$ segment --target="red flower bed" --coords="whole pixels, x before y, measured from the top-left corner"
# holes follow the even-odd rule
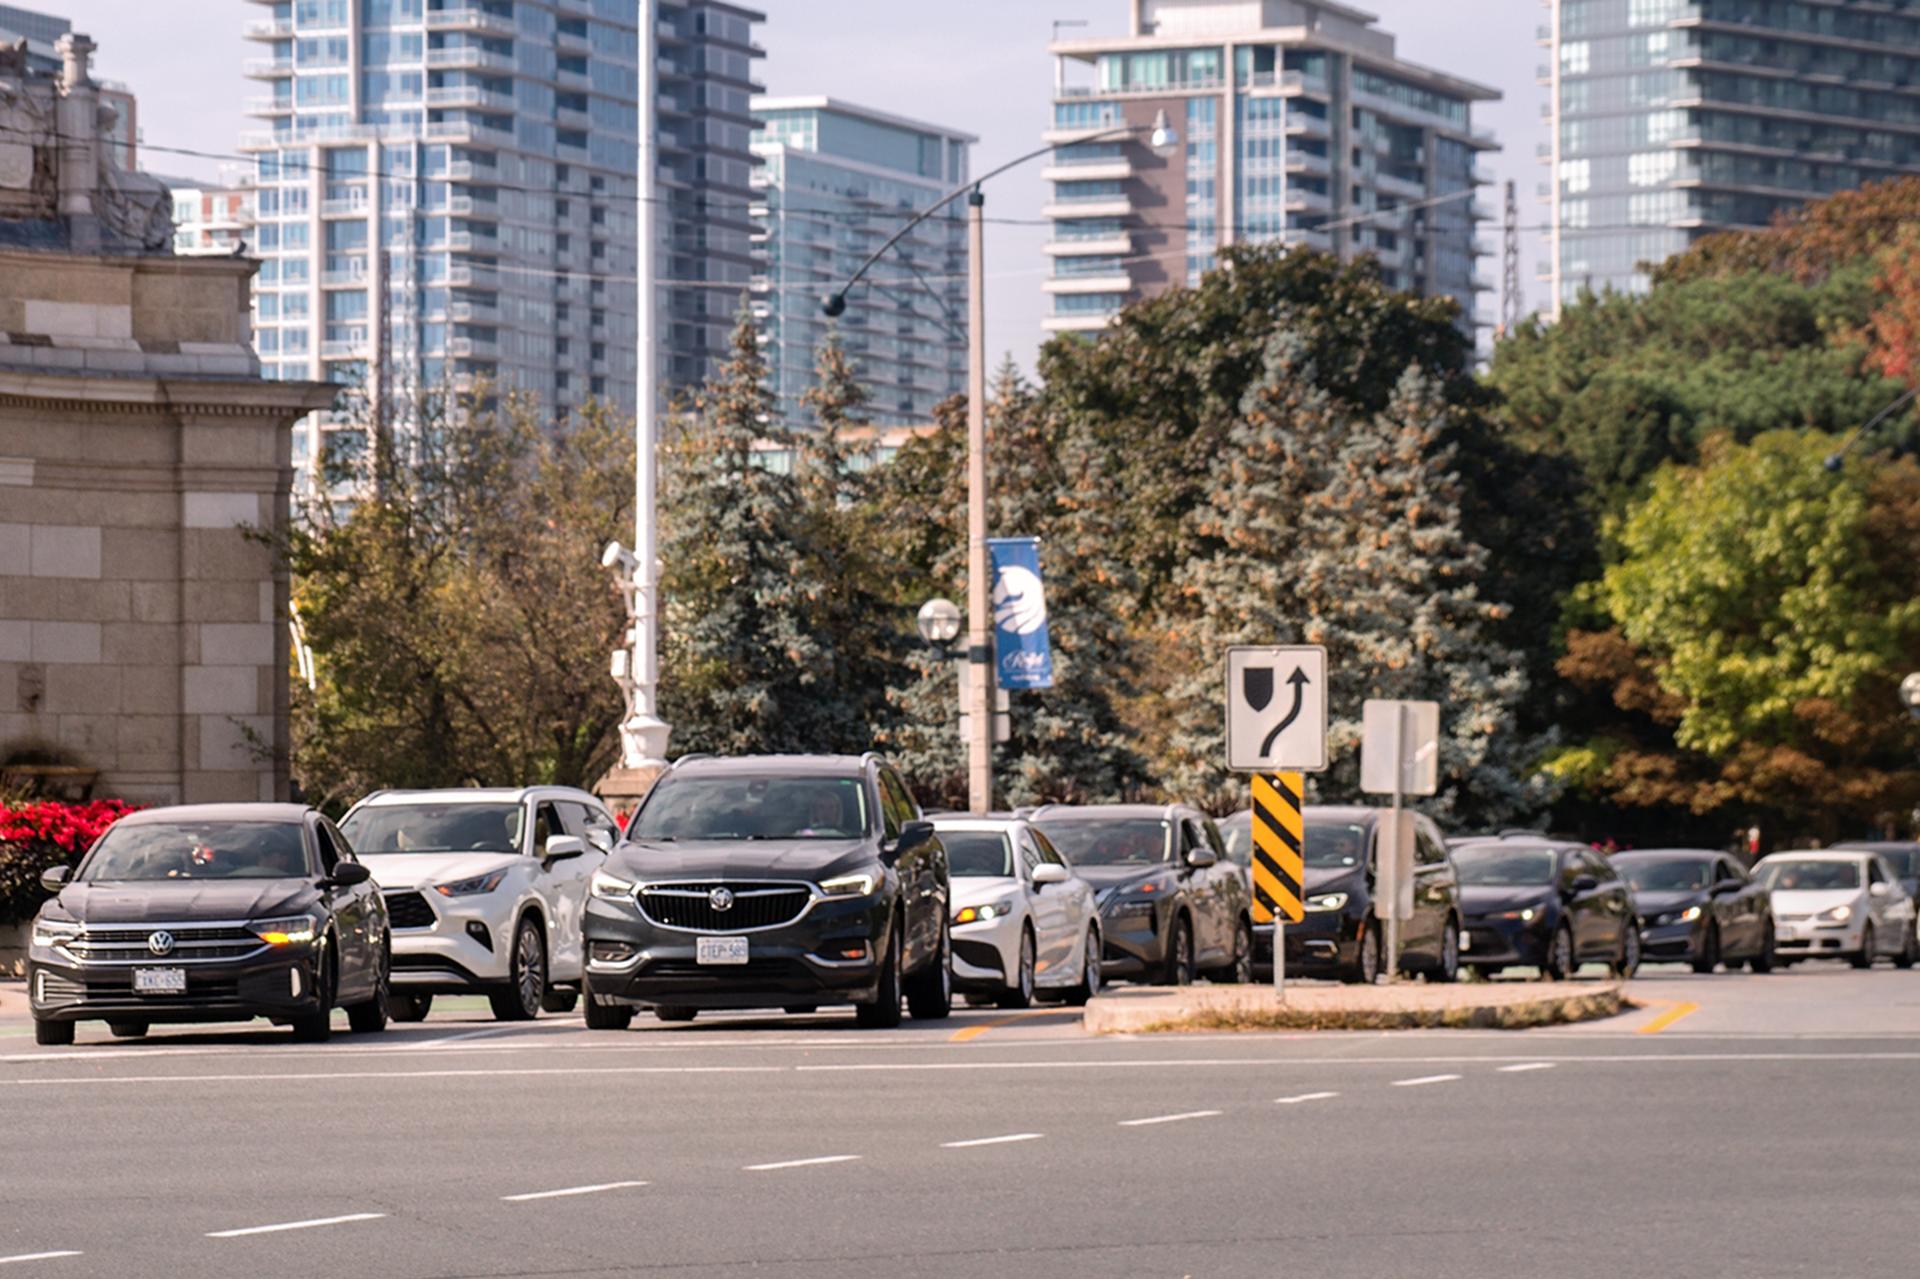
[[[0,804],[0,921],[29,919],[47,895],[38,883],[41,872],[49,867],[75,862],[114,821],[137,807],[118,800],[102,800],[76,804],[49,800],[13,805]]]

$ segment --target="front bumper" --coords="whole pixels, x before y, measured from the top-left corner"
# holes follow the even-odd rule
[[[881,895],[860,898],[822,899],[792,924],[731,934],[707,934],[658,925],[644,916],[630,899],[590,899],[582,925],[588,954],[587,980],[596,999],[641,1006],[669,1005],[697,1009],[738,1009],[806,1005],[871,1003],[877,996],[880,957],[887,952],[891,903]],[[749,940],[746,964],[699,964],[698,939],[703,936],[744,936]],[[628,950],[619,959],[604,959],[599,954],[612,946]],[[864,958],[838,959],[837,953],[858,946]]]
[[[952,974],[955,989],[973,992],[998,992],[1006,988],[1012,975],[1018,972],[1021,931],[1019,919],[1010,915],[1000,919],[955,926],[952,930]]]
[[[257,1017],[284,1019],[320,1010],[312,949],[293,951],[271,950],[261,955],[230,961],[208,960],[170,965],[159,959],[151,963],[78,963],[49,948],[33,948],[28,967],[28,994],[33,1017],[44,1021],[121,1020],[155,1023],[183,1023],[248,1020]],[[180,967],[186,970],[186,992],[179,994],[137,994],[132,987],[136,968]]]
[[[1289,973],[1306,976],[1336,974],[1357,963],[1362,925],[1361,917],[1342,911],[1307,911],[1299,924],[1288,923],[1285,928],[1286,965]],[[1254,964],[1256,971],[1271,974],[1273,963],[1273,924],[1256,924],[1254,928]]]
[[[1776,921],[1775,940],[1775,955],[1781,957],[1794,958],[1851,956],[1861,951],[1864,943],[1864,931],[1859,920],[1840,924],[1822,924],[1812,921]]]
[[[1170,918],[1166,902],[1136,903],[1130,900],[1117,910],[1113,901],[1103,902],[1100,911],[1103,947],[1102,973],[1105,978],[1151,978],[1165,965],[1167,948],[1166,920]]]
[[[394,989],[417,994],[486,990],[511,982],[510,954],[514,918],[498,919],[500,903],[487,910],[492,894],[479,894],[463,898],[444,898],[428,889],[386,889],[390,918],[406,920],[419,918],[419,908],[395,910],[396,898],[418,897],[432,914],[434,922],[424,928],[395,924],[391,933],[393,964],[391,982]]]
[[[1645,927],[1641,928],[1641,953],[1643,962],[1691,962],[1701,954],[1703,943],[1703,934],[1698,921]]]
[[[1544,915],[1529,921],[1491,917],[1467,917],[1461,957],[1462,962],[1476,967],[1541,966],[1546,962],[1550,946],[1550,936]]]

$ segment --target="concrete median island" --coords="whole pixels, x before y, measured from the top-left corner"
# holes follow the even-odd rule
[[[1283,1002],[1270,986],[1212,986],[1122,989],[1103,993],[1086,1007],[1083,1028],[1091,1034],[1248,1030],[1379,1030],[1445,1028],[1472,1029],[1521,1029],[1591,1020],[1616,1015],[1629,1007],[1618,982],[1552,984],[1482,983],[1452,985],[1398,984],[1393,986],[1289,985]]]

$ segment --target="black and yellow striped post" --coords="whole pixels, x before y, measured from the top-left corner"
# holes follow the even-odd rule
[[[1275,988],[1284,990],[1284,923],[1300,923],[1304,914],[1303,812],[1303,775],[1297,771],[1254,775],[1252,783],[1252,842],[1251,869],[1254,921],[1274,924],[1273,955]]]

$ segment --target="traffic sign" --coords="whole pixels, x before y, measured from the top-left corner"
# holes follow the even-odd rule
[[[1361,757],[1361,790],[1366,793],[1427,796],[1437,793],[1440,710],[1438,702],[1367,699],[1363,705],[1363,733]],[[1396,778],[1396,758],[1400,767]]]
[[[1290,770],[1317,772],[1327,768],[1327,729],[1326,650],[1319,646],[1234,647],[1228,648],[1226,730],[1228,767],[1231,771],[1257,773]]]
[[[1297,924],[1304,917],[1304,821],[1302,808],[1303,776],[1297,772],[1283,772],[1270,775],[1256,775],[1252,781],[1251,866],[1253,889],[1253,917],[1256,923],[1274,923],[1277,917]],[[1276,935],[1276,960],[1282,940]]]

